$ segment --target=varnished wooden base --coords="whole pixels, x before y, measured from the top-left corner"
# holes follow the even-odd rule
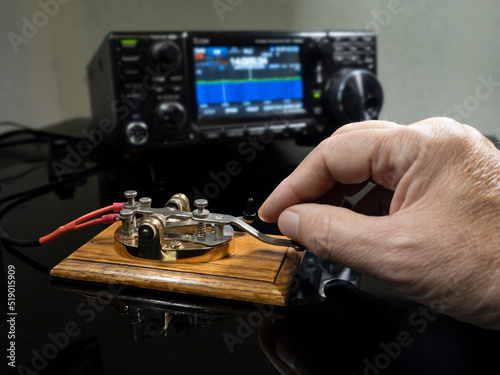
[[[121,223],[116,223],[102,232],[52,269],[50,277],[100,283],[122,284],[135,287],[202,296],[282,306],[286,305],[290,293],[291,283],[296,272],[302,255],[291,248],[269,245],[257,240],[245,233],[235,233],[233,254],[225,258],[205,263],[176,263],[142,259],[121,255],[115,250],[113,233]]]

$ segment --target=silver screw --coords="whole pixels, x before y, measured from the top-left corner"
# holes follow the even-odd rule
[[[203,218],[208,216],[210,212],[204,208],[208,205],[208,201],[205,199],[198,199],[194,201],[195,208],[196,207],[197,208],[193,213],[195,217]]]
[[[119,216],[122,221],[122,236],[125,238],[130,238],[132,235],[133,229],[133,225],[134,213],[132,210],[128,209],[122,209],[119,214]]]
[[[193,217],[198,218],[205,218],[209,216],[210,212],[204,208],[208,205],[208,201],[205,199],[198,199],[194,201],[194,204],[196,208],[197,209],[193,211]],[[199,238],[203,238],[207,235],[207,231],[206,224],[203,222],[199,222],[197,228],[197,235]]]
[[[128,209],[122,209],[119,214],[119,217],[122,219],[128,219],[132,217],[134,213],[132,210]]]
[[[143,197],[139,199],[139,203],[141,208],[146,209],[151,207],[152,199],[148,197]]]
[[[182,244],[182,242],[177,240],[174,240],[170,242],[170,248],[174,249],[179,248]]]
[[[134,199],[137,195],[137,191],[133,190],[126,190],[124,194],[125,198],[127,198],[128,202],[128,203],[132,204],[134,203]]]
[[[138,206],[135,200],[135,198],[137,195],[137,191],[133,190],[129,190],[125,191],[124,195],[127,200],[127,201],[124,205],[125,208],[136,209],[137,209],[137,205]]]

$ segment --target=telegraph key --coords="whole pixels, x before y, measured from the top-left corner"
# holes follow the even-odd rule
[[[195,209],[191,211],[189,199],[183,194],[174,194],[162,208],[152,208],[152,199],[145,197],[136,200],[137,191],[125,191],[127,200],[118,216],[121,221],[106,229],[59,264],[50,272],[53,279],[68,279],[89,282],[121,284],[140,288],[276,305],[285,305],[291,290],[290,286],[301,259],[302,245],[281,236],[270,236],[260,232],[250,225],[256,213],[253,201],[249,200],[243,217],[211,212],[207,209],[207,199],[194,200]],[[239,228],[242,232],[235,232],[233,226]]]

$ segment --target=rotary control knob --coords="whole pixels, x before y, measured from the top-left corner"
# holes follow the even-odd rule
[[[334,51],[332,42],[329,38],[324,38],[317,43],[316,48],[318,54],[322,56],[329,57],[331,57]]]
[[[156,110],[156,117],[159,125],[171,130],[177,130],[182,128],[186,120],[186,113],[183,106],[181,104],[174,102],[165,102],[160,104],[159,104]]]
[[[151,50],[151,56],[153,63],[158,64],[165,70],[171,70],[176,68],[179,64],[181,60],[181,53],[179,47],[174,43],[170,41],[165,41],[154,44]]]
[[[381,109],[383,101],[383,93],[381,85],[373,73],[364,69],[357,69],[347,68],[341,70],[331,78],[326,88],[326,97],[328,101],[328,105],[334,117],[344,123],[368,120],[377,119]]]
[[[149,137],[149,133],[147,125],[143,122],[138,121],[134,121],[129,123],[125,128],[126,138],[129,143],[134,146],[139,146],[143,145],[147,142]]]

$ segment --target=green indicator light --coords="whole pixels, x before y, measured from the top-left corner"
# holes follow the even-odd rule
[[[136,39],[122,39],[121,42],[122,45],[128,45],[137,44],[138,40]]]
[[[321,93],[319,92],[315,92],[313,95],[314,98],[316,99],[320,99],[321,97]]]

